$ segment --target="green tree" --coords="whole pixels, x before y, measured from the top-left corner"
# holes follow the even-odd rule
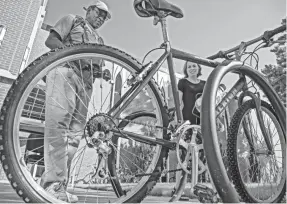
[[[273,87],[278,94],[283,103],[286,105],[286,43],[285,45],[286,39],[286,31],[275,40],[279,42],[270,50],[270,51],[275,54],[277,64],[275,65],[265,65],[265,68],[262,69],[262,73],[265,74],[266,77]],[[282,25],[286,25],[286,19],[282,19]]]

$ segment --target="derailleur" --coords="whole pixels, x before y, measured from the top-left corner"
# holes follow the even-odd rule
[[[194,186],[194,193],[198,198],[198,200],[202,203],[217,203],[221,202],[221,201],[218,197],[216,192],[211,188],[202,184],[199,184],[198,182],[198,184]]]
[[[89,120],[86,126],[87,134],[87,138],[85,135],[85,137],[88,147],[97,149],[99,154],[102,154],[104,158],[105,157],[112,152],[112,148],[110,146],[110,141],[113,135],[112,131],[114,122],[107,116],[103,114],[96,114]]]

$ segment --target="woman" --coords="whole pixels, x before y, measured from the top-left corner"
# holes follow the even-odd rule
[[[205,83],[205,81],[199,79],[198,77],[202,75],[201,72],[202,69],[200,65],[192,62],[187,61],[184,65],[183,71],[185,76],[184,78],[179,80],[178,84],[179,94],[180,99],[182,99],[181,104],[183,116],[184,121],[185,120],[189,120],[191,124],[195,124],[199,125],[200,123],[199,112],[195,109],[195,105],[196,99],[198,99],[202,94]]]

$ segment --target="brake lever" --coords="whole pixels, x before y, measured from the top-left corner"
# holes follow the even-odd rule
[[[239,61],[240,61],[243,54],[246,49],[246,42],[241,42],[240,46],[239,47],[238,51],[235,51],[235,59]]]
[[[267,43],[266,41],[266,46],[264,47],[270,47],[277,43],[286,43],[286,40],[274,40],[272,37]]]

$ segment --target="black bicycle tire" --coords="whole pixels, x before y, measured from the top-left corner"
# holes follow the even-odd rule
[[[241,122],[246,112],[253,108],[255,108],[255,104],[254,100],[249,100],[240,106],[236,111],[231,121],[231,123],[228,130],[228,147],[227,152],[229,165],[230,169],[231,177],[237,191],[243,202],[252,203],[257,203],[258,201],[251,196],[246,189],[241,177],[240,171],[238,166],[237,153],[237,137]],[[285,178],[285,184],[282,189],[282,190],[277,198],[274,198],[274,201],[271,203],[278,203],[282,202],[285,196],[286,192],[286,175]],[[261,101],[261,106],[269,110],[275,117],[278,121],[278,119],[274,110],[269,104],[264,101]],[[285,142],[286,141],[286,137],[284,134],[285,138]],[[286,173],[286,168],[285,171]]]
[[[25,177],[20,173],[21,171],[19,164],[15,159],[16,157],[15,153],[11,147],[13,143],[13,134],[10,132],[13,127],[14,116],[16,111],[18,102],[32,79],[41,71],[51,63],[70,55],[85,53],[97,53],[111,56],[119,60],[124,62],[137,71],[141,70],[141,64],[136,59],[124,52],[115,48],[108,46],[96,44],[76,44],[52,50],[33,61],[16,79],[8,92],[1,109],[0,118],[0,148],[1,162],[5,173],[12,186],[19,196],[26,202],[34,202],[38,203],[43,202],[48,202],[40,193],[39,188],[31,186]],[[162,116],[163,125],[167,127],[168,123],[168,119],[165,101],[163,96],[155,81],[151,80],[148,84],[157,98]],[[158,176],[148,180],[140,191],[139,195],[135,196],[128,200],[128,202],[138,202],[142,200],[157,182]],[[162,159],[159,159],[157,166],[161,166]],[[160,156],[165,152],[165,148],[162,148]],[[163,134],[164,139],[167,139],[165,132],[165,128]]]

